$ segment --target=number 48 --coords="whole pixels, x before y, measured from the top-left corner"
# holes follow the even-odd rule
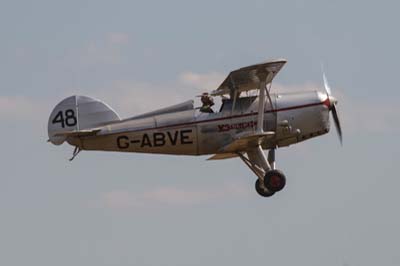
[[[66,126],[71,127],[76,125],[77,123],[77,119],[75,115],[75,111],[71,109],[67,109],[63,114],[63,111],[59,111],[56,115],[52,121],[52,124],[61,123],[61,127],[63,128]]]

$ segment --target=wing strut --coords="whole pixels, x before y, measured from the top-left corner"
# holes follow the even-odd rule
[[[259,88],[258,88],[260,92],[259,99],[258,115],[257,120],[257,132],[259,133],[263,133],[264,123],[264,116],[265,108],[266,96],[267,96],[270,102],[271,107],[272,107],[272,103],[271,98],[269,94],[269,91],[266,86],[267,84],[266,82],[273,76],[273,72],[266,72],[264,69],[260,68],[257,72],[257,76],[259,80]]]
[[[261,81],[259,87],[260,92],[259,99],[258,115],[257,120],[257,132],[259,133],[263,133],[264,117],[265,102],[266,90],[266,85],[265,81]]]
[[[272,169],[274,169],[275,165],[275,159],[273,158],[272,160],[272,154],[269,153],[268,158],[268,160],[266,157],[262,149],[261,145],[258,146],[258,147],[246,152],[247,153],[247,157],[242,153],[237,153],[238,155],[243,161],[256,175],[259,179],[263,182],[265,174]],[[274,157],[274,153],[273,156]]]
[[[264,133],[264,119],[266,98],[267,96],[272,108],[272,102],[269,93],[269,91],[266,86],[269,79],[274,75],[273,72],[268,72],[262,68],[257,69],[257,76],[259,80],[259,92],[260,90],[257,123],[257,127],[256,131],[260,134]],[[274,167],[274,152],[270,154],[270,160],[267,159],[262,149],[261,143],[259,143],[257,147],[253,150],[246,152],[249,158],[249,162],[245,161],[244,156],[241,156],[242,159],[256,174],[259,177],[260,181],[263,181],[264,176],[267,171],[271,170],[271,166],[270,161],[273,162]],[[260,171],[261,168],[264,171]]]

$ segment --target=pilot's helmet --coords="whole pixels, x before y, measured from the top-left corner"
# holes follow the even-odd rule
[[[212,105],[214,104],[214,100],[213,99],[208,93],[203,93],[201,97],[201,99],[202,103],[208,105]]]

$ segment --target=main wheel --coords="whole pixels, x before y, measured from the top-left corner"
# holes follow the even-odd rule
[[[263,186],[260,185],[263,183],[261,183],[258,178],[255,184],[255,188],[257,192],[260,196],[267,197],[269,197],[275,194],[275,192],[270,191]]]
[[[284,174],[280,171],[275,169],[267,172],[264,178],[264,186],[270,191],[277,192],[282,190],[285,186],[286,182],[286,178]]]

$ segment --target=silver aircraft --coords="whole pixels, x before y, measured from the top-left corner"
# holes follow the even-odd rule
[[[342,132],[336,108],[337,100],[333,97],[324,74],[325,92],[313,91],[286,93],[270,93],[271,82],[287,61],[280,59],[249,66],[232,71],[217,89],[202,96],[203,107],[195,109],[193,100],[122,120],[111,107],[101,101],[84,96],[71,96],[60,102],[51,113],[48,123],[49,142],[58,146],[66,141],[75,148],[72,159],[82,150],[91,150],[186,155],[212,155],[208,160],[217,160],[238,157],[252,170],[257,177],[255,185],[256,190],[261,196],[268,197],[283,189],[286,183],[285,175],[275,167],[275,149],[287,146],[328,133],[330,128],[329,113],[331,111],[341,143],[342,141]],[[222,97],[222,104],[218,111],[212,109],[213,97]],[[263,150],[268,150],[267,156]]]

